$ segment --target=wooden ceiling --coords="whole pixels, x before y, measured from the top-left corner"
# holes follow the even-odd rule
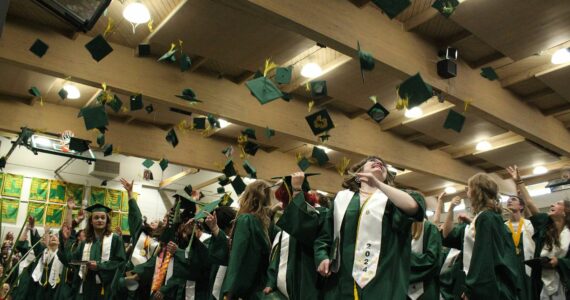
[[[308,102],[310,97],[305,88],[306,78],[300,77],[300,68],[307,62],[318,62],[325,72],[319,78],[327,81],[329,97],[315,102],[316,108],[325,108],[353,119],[366,119],[373,128],[434,151],[440,151],[468,165],[504,176],[501,169],[510,164],[518,164],[528,176],[537,164],[552,166],[551,173],[565,164],[566,159],[512,132],[468,108],[465,114],[467,119],[461,134],[442,127],[450,108],[463,113],[464,107],[457,106],[444,94],[442,103],[435,97],[422,105],[424,116],[416,119],[407,118],[395,108],[396,86],[405,79],[402,72],[380,63],[372,72],[366,72],[362,83],[358,61],[333,48],[316,46],[316,42],[302,35],[221,1],[195,0],[142,0],[150,10],[154,24],[154,33],[143,24],[133,34],[131,25],[122,18],[122,9],[130,1],[113,1],[106,14],[88,34],[94,36],[104,32],[110,17],[117,25],[107,39],[111,42],[134,48],[141,42],[151,43],[153,57],[158,57],[167,50],[172,42],[184,41],[183,49],[193,60],[192,72],[212,74],[241,85],[263,67],[266,57],[284,66],[293,66],[293,82],[281,88],[294,94],[294,101]],[[570,65],[554,66],[550,64],[550,54],[562,47],[567,47],[570,40],[570,8],[566,0],[555,0],[548,6],[539,0],[519,1],[464,1],[450,18],[443,17],[431,7],[433,0],[414,0],[409,8],[392,21],[401,23],[404,31],[411,31],[439,47],[452,46],[459,49],[460,60],[475,69],[485,66],[493,66],[499,74],[501,85],[517,96],[523,102],[570,127]],[[57,93],[66,80],[31,71],[4,62],[0,66],[0,93],[27,99],[27,89],[34,85],[47,92],[43,100],[78,108],[90,104],[100,91],[99,87],[79,85],[82,95],[79,100],[59,100]],[[143,111],[118,113],[113,116],[126,123],[141,122],[162,128],[169,128],[190,117],[171,112],[169,106],[155,99],[145,98],[145,104],[152,103],[155,110],[151,115]],[[11,1],[9,12],[11,20],[32,20],[68,33],[69,27],[28,0]],[[286,135],[278,135],[270,139],[263,137],[264,128],[254,127],[264,151],[278,151],[292,155],[310,155],[312,145],[300,139]],[[433,194],[454,182],[416,170],[406,172],[396,178],[399,184]],[[380,125],[369,119],[365,112],[373,105],[369,97],[374,95],[391,113]],[[207,138],[233,142],[246,126],[234,124],[211,134]],[[324,167],[333,169],[345,156],[354,162],[365,156],[335,151],[330,154],[331,162]],[[492,150],[478,151],[474,147],[481,140],[489,140],[493,146]],[[358,132],[354,132],[352,144],[364,143],[358,137]],[[454,78],[447,81],[453,89]],[[130,95],[119,94],[125,101]],[[378,9],[378,19],[384,17]]]

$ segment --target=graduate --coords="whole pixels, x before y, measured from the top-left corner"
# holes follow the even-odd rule
[[[270,222],[270,193],[269,184],[262,180],[257,180],[247,186],[239,201],[240,206],[235,223],[230,233],[228,265],[221,288],[222,299],[261,299],[266,282],[266,273],[269,262],[270,246],[269,230]],[[211,241],[212,247],[219,248],[228,248],[228,241],[223,234],[212,235]],[[223,253],[226,250],[215,250]]]
[[[60,242],[57,234],[51,233],[49,227],[45,227],[43,241],[35,246],[35,253],[38,259],[31,275],[34,282],[32,286],[34,299],[49,299],[47,300],[55,299],[56,292],[60,285],[62,272],[64,267],[57,255],[58,249]]]
[[[521,287],[519,278],[520,262],[516,256],[513,242],[510,234],[501,217],[502,208],[498,199],[498,186],[487,174],[479,173],[469,179],[467,187],[467,196],[470,200],[473,212],[475,216],[471,224],[464,230],[453,230],[453,225],[449,217],[444,224],[443,236],[451,244],[458,244],[463,243],[463,268],[466,275],[465,282],[465,290],[461,296],[465,299],[518,299]],[[450,207],[450,212],[461,200],[457,197],[452,200],[453,204]]]
[[[427,220],[421,222],[416,222],[412,225],[411,258],[410,283],[408,291],[408,298],[414,300],[420,299],[423,300],[437,300],[440,298],[438,274],[440,269],[441,240],[441,236],[436,226]]]
[[[327,215],[321,231],[315,242],[315,260],[318,272],[328,278],[323,289],[325,299],[405,299],[408,292],[411,255],[411,226],[414,221],[424,220],[425,202],[421,195],[414,192],[408,193],[393,187],[393,174],[388,172],[386,164],[379,157],[368,157],[350,168],[350,174],[354,175],[343,183],[344,190],[338,193],[333,203],[333,207]]]
[[[531,299],[546,299],[551,300],[566,299],[564,286],[570,283],[570,278],[566,275],[570,274],[569,266],[566,262],[568,255],[568,250],[570,243],[570,201],[566,200],[557,202],[552,205],[547,213],[540,213],[529,194],[524,183],[521,178],[516,165],[507,168],[507,170],[516,184],[521,196],[526,204],[531,215],[530,220],[534,229],[534,233],[535,251],[534,256],[539,263],[532,264],[531,281]],[[559,264],[558,259],[566,259],[564,263]]]
[[[268,281],[263,293],[268,294],[275,293],[283,299],[299,300],[304,299],[319,299],[320,295],[317,284],[319,277],[315,271],[314,252],[313,248],[315,239],[324,221],[324,217],[329,209],[323,207],[315,208],[318,201],[318,194],[309,192],[308,184],[303,173],[298,172],[284,178],[283,182],[275,192],[276,199],[281,202],[284,209],[283,214],[277,223],[277,227],[281,229],[274,239],[270,265],[268,271]]]
[[[125,249],[121,236],[112,233],[110,215],[111,209],[101,204],[95,204],[85,209],[89,214],[87,225],[85,232],[86,236],[86,241],[81,243],[74,251],[63,246],[65,244],[60,242],[59,250],[62,254],[60,258],[64,264],[80,264],[78,275],[74,278],[79,286],[78,293],[76,299],[86,300],[99,299],[111,299],[111,285],[117,268],[121,267],[126,261]]]

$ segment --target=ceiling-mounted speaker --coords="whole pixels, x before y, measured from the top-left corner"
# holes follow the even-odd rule
[[[95,24],[110,4],[112,0],[32,0],[35,2],[70,24],[74,26],[79,31],[87,32],[92,29]]]

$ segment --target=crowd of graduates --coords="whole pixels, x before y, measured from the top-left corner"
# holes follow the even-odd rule
[[[350,168],[348,177],[343,183],[343,188],[332,201],[310,190],[306,173],[292,173],[274,185],[259,179],[249,184],[239,199],[239,208],[220,206],[211,211],[198,209],[195,201],[176,195],[174,205],[162,219],[149,222],[142,215],[132,192],[132,181],[120,180],[129,196],[129,218],[130,242],[125,243],[120,232],[113,232],[108,208],[99,204],[86,208],[74,220],[71,212],[75,207],[72,200],[68,202],[65,222],[57,234],[46,227],[42,238],[30,218],[16,241],[13,234],[7,235],[2,245],[0,277],[3,282],[0,299],[291,299],[299,300],[312,299],[486,299],[566,299],[570,277],[568,250],[570,243],[570,200],[557,201],[546,213],[539,212],[514,166],[507,169],[517,187],[518,194],[510,196],[504,208],[500,201],[497,184],[488,174],[477,174],[469,179],[466,189],[470,214],[460,214],[455,222],[454,209],[462,200],[458,197],[452,198],[445,220],[440,224],[444,194],[438,197],[437,210],[430,220],[425,216],[426,203],[421,193],[395,187],[393,175],[380,157],[369,157]]]

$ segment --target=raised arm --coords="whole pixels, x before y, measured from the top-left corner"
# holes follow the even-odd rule
[[[143,218],[139,207],[136,201],[133,196],[133,185],[134,181],[129,182],[123,178],[120,179],[121,183],[127,192],[128,196],[128,203],[129,207],[128,216],[128,221],[129,229],[132,239],[133,239],[132,244],[136,243],[142,229]]]
[[[442,232],[443,238],[446,238],[452,230],[453,229],[454,209],[457,205],[459,205],[461,201],[461,197],[455,196],[451,201],[449,209],[447,213],[446,219],[444,223]]]
[[[506,168],[507,171],[511,176],[516,185],[517,190],[520,191],[520,195],[529,211],[532,216],[533,216],[539,213],[539,210],[534,203],[529,193],[523,180],[521,179],[518,167],[515,165]]]
[[[438,195],[435,212],[432,219],[432,221],[437,227],[441,222],[441,213],[443,209],[444,203],[443,198],[446,194],[446,192],[445,191]]]

